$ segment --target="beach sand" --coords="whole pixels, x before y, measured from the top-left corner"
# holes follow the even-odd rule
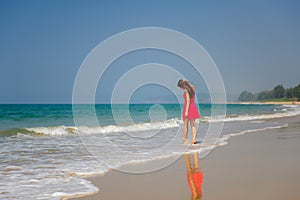
[[[202,190],[202,199],[209,200],[242,200],[252,199],[261,200],[278,199],[293,200],[300,199],[300,192],[299,188],[300,182],[300,161],[299,157],[300,147],[300,115],[295,117],[281,118],[276,119],[274,121],[287,122],[289,126],[285,128],[249,133],[239,136],[231,137],[228,144],[214,149],[208,156],[203,159],[199,160],[199,170],[203,173],[204,177],[201,188]],[[135,200],[146,199],[168,199],[177,200],[192,199],[192,194],[188,182],[186,157],[183,156],[170,166],[155,172],[137,175],[120,172],[113,170],[102,176],[87,178],[100,189],[98,193],[90,196],[86,196],[74,199],[88,200],[127,199]],[[150,163],[141,164],[142,167],[152,164]],[[191,161],[195,160],[191,154]]]

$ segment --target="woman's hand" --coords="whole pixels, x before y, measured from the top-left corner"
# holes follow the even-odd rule
[[[185,117],[189,116],[188,115],[188,111],[186,109],[185,113]]]

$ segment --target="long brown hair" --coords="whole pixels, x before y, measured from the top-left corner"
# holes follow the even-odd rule
[[[190,98],[192,98],[195,94],[194,88],[188,81],[181,79],[180,79],[177,84],[178,87],[185,89],[188,91]]]

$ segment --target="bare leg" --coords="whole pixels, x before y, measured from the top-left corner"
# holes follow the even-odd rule
[[[191,126],[193,139],[192,140],[192,144],[195,144],[196,142],[196,132],[195,119],[190,119],[190,124]]]
[[[195,183],[193,178],[193,174],[191,164],[190,158],[189,154],[185,154],[185,158],[187,171],[187,177],[188,183],[190,187],[191,191],[191,199],[196,199],[197,195],[197,191]]]
[[[188,129],[188,122],[189,120],[188,119],[184,119],[184,134],[183,139],[185,143],[187,141]]]
[[[194,169],[193,167],[194,171],[195,172],[199,172],[199,164],[198,153],[194,153],[194,157],[193,155],[194,159]]]
[[[184,155],[185,159],[187,172],[190,173],[192,172],[191,163],[189,154],[186,154]]]

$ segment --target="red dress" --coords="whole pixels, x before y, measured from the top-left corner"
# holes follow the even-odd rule
[[[190,98],[190,104],[187,117],[186,118],[185,113],[187,101],[186,93],[188,92],[185,92],[183,96],[185,100],[184,103],[184,108],[182,114],[182,118],[185,119],[193,119],[200,118],[200,115],[197,107],[194,101],[195,96],[194,94],[194,97]]]

